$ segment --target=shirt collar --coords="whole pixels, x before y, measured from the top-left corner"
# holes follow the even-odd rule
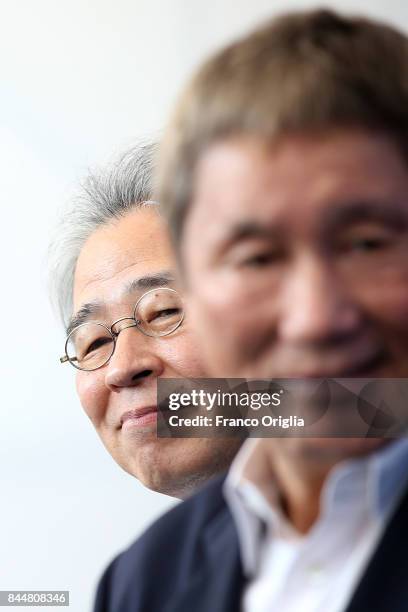
[[[365,512],[369,519],[384,521],[399,500],[405,488],[408,475],[408,439],[404,438],[388,444],[375,452],[360,458],[345,461],[338,464],[329,474],[321,495],[321,515],[316,523],[327,517],[349,512],[351,502],[359,512]],[[266,525],[277,529],[283,537],[300,537],[283,515],[278,502],[279,493],[269,464],[264,459],[259,440],[251,439],[246,441],[233,462],[224,485],[224,494],[237,528],[244,571],[246,575],[252,575],[256,569],[259,547]]]

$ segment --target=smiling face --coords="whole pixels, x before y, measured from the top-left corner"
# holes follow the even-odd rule
[[[212,376],[260,377],[408,377],[408,173],[406,163],[393,143],[379,134],[338,130],[319,135],[291,135],[269,145],[244,137],[215,144],[204,153],[197,167],[194,195],[185,224],[181,253],[195,326],[200,331],[204,357]]]
[[[77,371],[77,389],[82,405],[107,449],[120,466],[151,489],[177,496],[183,496],[200,483],[228,466],[238,447],[238,441],[213,439],[168,439],[156,437],[156,403],[157,377],[187,378],[205,376],[199,351],[187,316],[181,326],[170,335],[162,337],[147,336],[134,327],[123,329],[117,339],[115,352],[107,364],[93,372]],[[148,290],[158,286],[166,286],[176,289],[173,258],[164,222],[153,208],[148,207],[131,211],[125,217],[97,229],[84,245],[77,263],[74,282],[74,314],[82,313],[81,320],[96,320],[108,326],[121,317],[132,317],[135,302]]]

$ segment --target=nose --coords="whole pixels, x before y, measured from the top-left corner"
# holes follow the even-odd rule
[[[139,331],[136,327],[123,328],[117,338],[115,350],[110,360],[106,366],[105,384],[110,390],[117,391],[124,387],[140,385],[144,380],[151,378],[156,378],[162,374],[164,370],[164,364],[162,360],[155,350],[156,344],[159,339],[146,336]]]
[[[336,274],[332,266],[316,257],[311,257],[299,264],[289,271],[284,283],[284,296],[281,303],[279,335],[281,339],[296,344],[329,344],[353,336],[360,327],[362,319],[362,314],[358,303],[348,292],[341,279]]]

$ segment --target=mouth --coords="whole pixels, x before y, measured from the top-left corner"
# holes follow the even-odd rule
[[[150,425],[157,422],[157,406],[149,406],[125,412],[121,417],[120,422],[120,428],[123,430]]]
[[[380,351],[357,361],[346,361],[333,367],[314,368],[309,370],[298,371],[290,377],[302,379],[311,378],[360,378],[375,377],[382,367],[386,362],[386,355],[385,351]]]

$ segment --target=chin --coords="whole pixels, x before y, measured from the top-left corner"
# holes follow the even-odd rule
[[[177,439],[155,438],[140,445],[127,471],[134,476],[145,486],[154,491],[174,497],[184,499],[193,493],[212,477],[222,472],[228,468],[243,440],[231,440],[199,439],[193,438]]]
[[[120,464],[127,472],[141,482],[145,487],[158,492],[165,492],[170,485],[169,470],[165,467],[170,463],[169,459],[174,453],[174,449],[170,448],[174,442],[173,440],[159,439],[152,437],[151,438],[140,441],[136,448],[128,448],[124,450],[123,454],[125,458]]]
[[[150,490],[177,498],[184,498],[193,486],[193,482],[196,477],[196,471],[192,465],[187,453],[184,453],[180,446],[181,439],[159,439],[155,437],[144,441],[138,446],[137,450],[132,449],[132,456],[129,461],[129,454],[127,454],[126,461],[120,463],[123,469],[140,481],[140,483]]]
[[[303,438],[297,446],[301,454],[310,458],[315,458],[320,461],[325,460],[332,462],[363,456],[375,451],[391,441],[391,439],[381,438],[342,438]]]

